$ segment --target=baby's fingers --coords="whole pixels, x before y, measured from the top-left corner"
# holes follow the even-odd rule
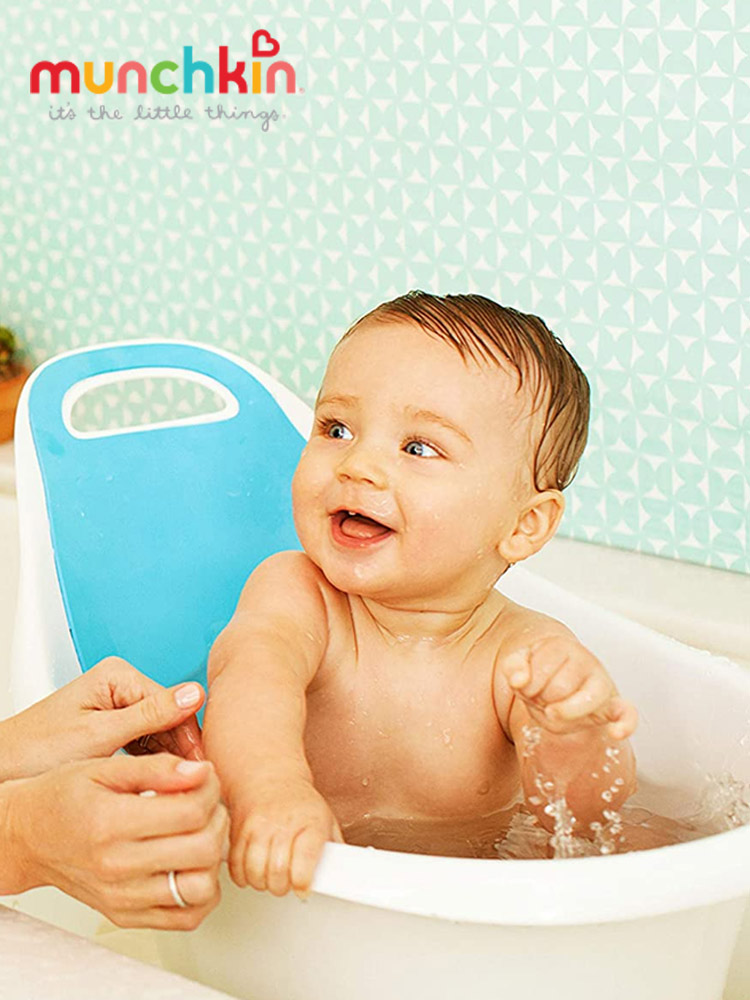
[[[313,827],[308,827],[298,834],[292,847],[291,868],[291,886],[300,899],[308,898],[315,869],[326,842],[326,839],[321,830]]]
[[[561,721],[575,721],[589,716],[593,717],[593,721],[604,722],[606,718],[604,709],[608,702],[612,700],[613,687],[606,675],[594,674],[588,677],[578,690],[566,698],[547,707],[546,713],[549,718]]]
[[[553,637],[540,640],[532,646],[516,650],[505,658],[501,666],[511,687],[527,699],[535,699],[544,689],[552,678],[568,660],[570,651],[568,643]]]
[[[290,887],[290,857],[292,845],[292,838],[287,828],[276,832],[271,843],[267,856],[266,877],[267,888],[273,895],[282,896],[288,892]]]
[[[266,871],[271,840],[272,830],[266,827],[260,828],[256,827],[248,832],[242,832],[236,841],[231,845],[229,860],[230,875],[237,886],[243,888],[250,886],[259,891],[267,889],[266,878]]]
[[[615,697],[610,700],[606,714],[608,720],[607,733],[612,739],[619,740],[627,739],[636,729],[638,718],[638,714],[634,705],[622,698]]]

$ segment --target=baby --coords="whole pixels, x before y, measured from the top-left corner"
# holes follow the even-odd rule
[[[506,599],[494,586],[506,569],[538,551],[553,536],[565,508],[562,491],[573,477],[587,438],[589,395],[587,380],[565,348],[539,318],[508,309],[481,295],[435,295],[413,292],[377,307],[353,325],[333,350],[315,406],[315,424],[292,481],[295,525],[303,550],[270,556],[250,574],[232,619],[211,649],[204,737],[208,757],[215,762],[231,817],[230,873],[237,885],[305,896],[326,840],[343,841],[346,829],[358,829],[349,842],[368,843],[368,823],[396,832],[388,846],[398,849],[403,823],[453,820],[466,830],[517,802],[519,791],[547,830],[554,826],[536,776],[541,773],[577,817],[576,833],[583,836],[635,791],[635,761],[627,739],[637,726],[634,706],[621,698],[603,666],[562,623]]]

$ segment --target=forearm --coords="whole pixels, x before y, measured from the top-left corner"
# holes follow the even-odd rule
[[[574,733],[560,735],[544,730],[530,719],[523,727],[516,744],[525,801],[540,823],[549,831],[554,830],[555,818],[544,810],[553,802],[564,796],[569,810],[576,817],[575,833],[580,836],[591,836],[591,823],[606,823],[605,812],[618,810],[636,789],[636,764],[631,745],[628,740],[615,740],[607,737],[603,727],[593,727]]]
[[[251,651],[241,655],[237,652],[228,654],[220,649],[213,653],[209,669],[210,691],[204,722],[203,738],[207,756],[216,766],[227,802],[232,805],[239,798],[252,798],[254,789],[271,781],[280,782],[288,778],[312,780],[304,749],[303,739],[306,717],[305,689],[293,672],[287,669],[277,650],[265,647],[262,642],[255,642]]]

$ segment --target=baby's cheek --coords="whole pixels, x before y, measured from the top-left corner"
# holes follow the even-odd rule
[[[420,515],[420,541],[449,555],[464,547],[469,533],[476,527],[474,514],[467,511],[466,505],[461,501],[451,504],[439,500],[431,502],[427,499]]]
[[[315,457],[310,453],[309,444],[303,451],[293,477],[291,488],[293,507],[303,507],[319,497],[321,489],[321,471]]]
[[[313,528],[316,515],[322,508],[322,502],[320,496],[320,487],[316,485],[314,477],[309,474],[309,470],[303,467],[301,462],[292,480],[292,510],[295,527],[301,543],[305,547]]]

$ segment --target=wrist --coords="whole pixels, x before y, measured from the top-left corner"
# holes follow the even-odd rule
[[[253,803],[269,795],[275,798],[288,789],[297,788],[302,784],[313,786],[313,778],[307,762],[292,757],[283,759],[268,756],[251,761],[247,760],[238,777],[228,780],[225,787],[222,780],[225,797],[230,810],[241,803],[248,807],[252,807]],[[233,770],[233,774],[238,775],[237,771]]]
[[[34,839],[25,835],[25,827],[24,816],[26,799],[33,790],[31,784],[34,779],[18,779],[3,782],[0,786],[0,884],[0,895],[14,894],[24,892],[44,883],[35,874],[35,866],[30,846]]]
[[[0,722],[0,783],[26,776],[20,764],[19,751],[19,738],[17,716],[12,716]]]
[[[604,727],[596,726],[570,733],[555,733],[540,727],[523,751],[523,762],[529,770],[541,772],[547,778],[556,778],[562,794],[566,787],[577,780],[606,782],[609,774],[615,772],[625,778],[635,771],[635,761],[629,741],[613,739],[606,734]]]
[[[637,788],[635,758],[629,741],[610,739],[599,726],[569,734],[556,734],[537,726],[536,735],[525,745],[520,756],[522,784],[526,801],[545,827],[551,829],[551,821],[544,812],[549,800],[564,796],[569,807],[580,823],[578,829],[587,829],[592,821],[600,821],[606,811],[617,811]]]

